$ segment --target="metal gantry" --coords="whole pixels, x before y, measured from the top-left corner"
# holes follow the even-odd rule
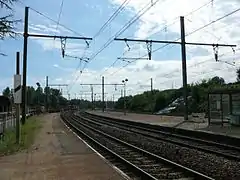
[[[22,120],[23,124],[25,123],[26,115],[26,102],[27,98],[26,94],[26,90],[27,78],[26,80],[27,74],[27,61],[28,43],[28,39],[29,37],[38,38],[43,38],[60,39],[61,41],[62,56],[64,57],[65,55],[66,40],[68,39],[83,40],[88,44],[87,40],[92,40],[92,38],[84,37],[66,36],[62,36],[39,34],[32,34],[28,33],[28,27],[29,11],[29,7],[25,7],[24,33],[23,35],[24,37],[23,58],[23,77],[22,96],[22,101],[23,99],[22,106]]]
[[[115,86],[115,87],[119,85],[122,86],[124,86],[124,82],[123,84],[117,83],[105,83],[104,80],[104,76],[102,76],[102,83],[84,83],[79,85],[83,85],[81,86],[85,85],[89,86],[90,84],[92,95],[92,103],[93,101],[93,85],[97,85],[102,86],[102,110],[104,113],[105,109],[105,101],[104,97],[105,91],[105,86]]]

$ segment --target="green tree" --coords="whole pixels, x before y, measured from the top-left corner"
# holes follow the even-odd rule
[[[129,108],[134,111],[138,111],[142,112],[140,111],[144,111],[147,109],[145,108],[148,103],[150,103],[145,95],[144,93],[143,95],[141,94],[138,95],[136,95],[132,98],[131,103]]]
[[[33,87],[27,87],[27,105],[29,106],[33,106],[35,104],[34,100],[36,95],[35,90]]]
[[[15,29],[14,26],[20,20],[15,20],[13,16],[13,8],[12,10],[13,4],[18,0],[0,0],[0,7],[1,11],[0,20],[0,40],[4,40],[6,36],[7,38],[8,36],[12,37],[15,37],[16,35]],[[5,55],[5,54],[0,52],[0,55]]]
[[[212,78],[208,81],[209,84],[220,85],[224,85],[225,84],[225,80],[221,77],[216,76]]]
[[[11,91],[9,87],[8,87],[4,89],[2,93],[3,95],[4,96],[10,98],[11,94]]]
[[[240,68],[238,68],[236,72],[237,76],[237,82],[240,82]]]
[[[165,96],[161,93],[157,96],[157,97],[154,110],[156,112],[166,107],[167,105],[167,100]]]

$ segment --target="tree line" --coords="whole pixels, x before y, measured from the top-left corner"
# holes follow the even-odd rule
[[[151,113],[155,113],[162,109],[166,107],[171,103],[178,98],[183,98],[183,87],[178,89],[170,89],[161,91],[157,90],[143,92],[143,93],[132,96],[131,95],[126,97],[127,110],[131,112]],[[226,83],[224,78],[216,76],[212,78],[208,79],[201,80],[200,82],[190,84],[187,86],[189,110],[189,113],[202,112],[207,112],[208,102],[208,92],[214,89],[225,89],[229,88],[234,89],[240,89],[240,69],[238,69],[236,73],[237,75],[237,81],[233,83]],[[124,97],[120,97],[115,104],[115,108],[118,110],[123,110],[124,106]],[[184,106],[183,104],[176,107],[172,112],[173,115],[183,115],[184,110]]]
[[[68,100],[62,96],[62,94],[60,91],[60,90],[48,87],[45,87],[44,89],[41,87],[40,86],[35,89],[35,88],[31,86],[27,86],[27,99],[26,103],[29,108],[35,108],[39,107],[44,106],[49,109],[58,109],[61,107],[67,106],[68,102]],[[11,89],[8,87],[2,91],[3,96],[8,97],[11,101],[13,104],[13,89]]]

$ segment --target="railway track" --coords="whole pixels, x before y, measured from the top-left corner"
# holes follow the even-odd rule
[[[189,137],[171,133],[153,129],[147,128],[136,124],[136,125],[129,124],[128,121],[118,121],[93,115],[86,113],[82,113],[81,112],[80,117],[85,118],[85,120],[91,121],[91,122],[99,125],[103,124],[107,124],[107,125],[120,128],[129,131],[143,135],[147,137],[153,138],[167,142],[173,143],[182,146],[189,148],[194,149],[224,157],[233,160],[240,161],[240,148],[235,146],[224,144],[219,143],[202,139],[194,138]]]
[[[173,162],[169,160],[140,148],[126,142],[122,140],[112,136],[98,129],[94,126],[92,126],[88,123],[85,123],[80,120],[80,118],[74,115],[71,112],[69,113],[62,114],[62,117],[67,124],[77,133],[85,138],[92,145],[106,157],[112,162],[115,162],[120,169],[124,169],[124,172],[128,171],[127,174],[132,174],[135,179],[152,179],[156,180],[159,179],[177,179],[181,180],[204,179],[214,179],[212,178],[181,165]]]

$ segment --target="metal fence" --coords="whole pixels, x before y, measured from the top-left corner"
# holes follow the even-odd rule
[[[0,113],[0,134],[1,136],[4,135],[5,131],[12,128],[15,128],[16,124],[16,119],[15,114],[11,113],[3,112],[4,113]]]

